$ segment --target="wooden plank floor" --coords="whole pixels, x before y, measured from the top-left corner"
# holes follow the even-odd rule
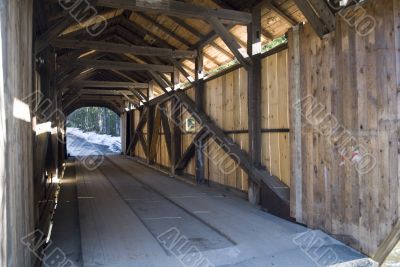
[[[142,266],[295,266],[323,266],[324,257],[314,253],[320,251],[332,250],[337,257],[337,262],[358,261],[364,257],[334,239],[319,231],[311,231],[302,226],[283,220],[262,211],[244,200],[212,188],[194,186],[174,179],[142,165],[129,158],[121,156],[109,156],[95,171],[89,171],[77,162],[77,186],[83,267],[103,266],[118,267]],[[177,239],[162,239],[163,233],[167,233],[172,229],[178,230],[181,242]],[[317,242],[306,247],[298,242],[303,234]],[[203,264],[190,262],[189,254],[204,260]],[[185,254],[185,247],[199,249]],[[167,247],[165,240],[171,241],[175,246]]]

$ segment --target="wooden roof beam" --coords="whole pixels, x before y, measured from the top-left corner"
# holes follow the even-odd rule
[[[51,27],[44,33],[35,40],[35,45],[34,43],[35,49],[35,54],[37,54],[44,50],[50,43],[50,42],[65,30],[73,24],[74,20],[71,16],[67,16],[63,18],[56,24],[55,24]]]
[[[124,95],[133,96],[134,94],[129,90],[112,90],[96,89],[92,89],[82,88],[84,89],[80,89],[81,96],[82,95]]]
[[[113,8],[121,8],[127,10],[146,12],[161,13],[167,15],[179,17],[187,17],[208,20],[210,17],[234,23],[248,25],[251,21],[251,15],[250,13],[226,9],[214,9],[203,6],[191,4],[183,2],[171,0],[169,1],[158,1],[154,2],[133,0],[98,0],[94,2],[95,5]]]
[[[180,74],[183,74],[185,78],[188,82],[193,83],[195,79],[195,78],[188,73],[185,69],[183,65],[181,63],[174,59],[171,59],[171,63],[182,73]]]
[[[167,65],[145,64],[141,64],[128,62],[101,60],[79,59],[77,62],[78,65],[84,66],[88,68],[102,69],[107,70],[115,70],[138,71],[154,71],[165,72],[169,73],[173,72],[173,66]]]
[[[196,36],[201,40],[206,37],[206,36],[199,31],[185,22],[183,19],[172,17],[170,17],[170,19],[191,33]],[[214,47],[217,50],[222,53],[226,56],[233,59],[234,57],[234,55],[230,53],[226,50],[217,44],[212,42],[211,44],[210,42],[210,46]],[[193,45],[190,47],[193,48]]]
[[[273,12],[279,17],[287,24],[290,26],[294,26],[298,23],[288,15],[283,12],[273,1],[274,0],[267,0],[262,3],[263,4],[269,9]]]
[[[126,82],[106,81],[98,81],[82,80],[75,83],[74,84],[74,85],[82,87],[86,87],[107,88],[122,88],[141,89],[145,89],[149,87],[149,83],[142,83]]]
[[[157,41],[158,45],[156,44],[159,47],[163,47],[172,49],[176,47],[174,47],[164,40],[160,38],[148,30],[139,25],[132,21],[123,17],[122,16],[121,21],[124,23],[130,28],[128,29],[134,29],[138,32],[142,34],[144,39],[145,34]],[[217,65],[221,64],[212,57],[205,55],[206,58],[212,62]],[[197,45],[193,45],[193,46],[188,49],[195,49]]]
[[[295,3],[300,10],[306,18],[316,33],[321,37],[327,32],[325,25],[322,22],[308,2],[309,1],[299,0],[294,0]]]
[[[210,24],[222,39],[241,64],[246,68],[250,65],[252,64],[251,58],[247,54],[246,49],[242,48],[239,44],[235,38],[222,23],[221,21],[215,18],[210,18],[209,21]]]
[[[192,44],[184,38],[175,33],[169,29],[165,26],[159,23],[155,20],[146,14],[141,14],[138,16],[141,16],[152,23],[158,28],[162,30],[164,32],[189,48],[190,46],[191,48]],[[137,13],[134,14],[138,15]]]
[[[146,46],[141,46],[120,44],[116,43],[99,41],[86,41],[63,39],[56,39],[50,42],[54,47],[63,48],[76,49],[80,49],[95,50],[101,52],[117,53],[120,54],[129,53],[134,55],[151,56],[178,58],[194,58],[198,53],[194,50],[175,50],[167,48],[162,48]]]
[[[335,20],[335,15],[333,14],[325,0],[308,0],[309,2],[317,13],[320,19],[325,25],[326,28],[328,32],[331,32],[335,30],[336,21]]]
[[[160,75],[153,71],[150,71],[148,72],[151,77],[161,88],[165,93],[167,93],[173,89],[169,90],[167,89],[173,87],[163,79]]]

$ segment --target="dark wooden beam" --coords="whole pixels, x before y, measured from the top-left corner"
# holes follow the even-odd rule
[[[50,43],[50,42],[60,34],[71,25],[74,21],[75,20],[71,16],[67,16],[63,18],[56,24],[55,24],[51,27],[44,33],[35,40],[35,54],[37,54],[44,50]]]
[[[232,9],[234,10],[238,8],[234,6],[229,3],[226,2],[222,0],[212,0],[212,2],[213,2],[219,6],[220,7],[226,9]]]
[[[235,143],[229,136],[225,135],[221,129],[203,112],[197,112],[195,109],[195,102],[190,99],[184,92],[179,90],[180,91],[176,91],[172,99],[177,98],[179,99],[178,103],[181,102],[190,113],[195,115],[201,125],[207,128],[211,138],[213,138],[218,145],[248,174],[250,179],[255,183],[260,185],[262,182],[270,190],[270,194],[274,197],[279,206],[284,207],[285,211],[283,213],[289,212],[290,189],[278,178],[270,175],[268,170],[262,170],[255,168],[253,162],[246,152],[242,150],[240,146]]]
[[[297,22],[288,15],[283,12],[272,0],[268,0],[263,2],[263,4],[265,4],[267,8],[274,12],[274,13],[286,23],[290,26],[293,26],[297,24]]]
[[[144,137],[144,136],[143,132],[139,131],[137,134],[143,150],[145,154],[146,158],[148,158],[148,151],[147,147],[148,147],[146,140]]]
[[[172,137],[172,141],[171,146],[172,144],[171,154],[172,157],[171,162],[171,170],[172,174],[176,174],[176,165],[181,157],[182,149],[182,132],[180,127],[182,124],[181,122],[182,118],[181,114],[182,108],[180,104],[176,99],[172,99],[171,105],[171,109],[172,131],[171,130]],[[175,67],[172,77],[173,85],[173,89],[179,82],[179,73]]]
[[[306,18],[317,34],[321,37],[327,32],[327,30],[325,26],[320,19],[308,2],[309,1],[299,0],[294,0],[295,3],[300,10]]]
[[[174,59],[171,59],[171,62],[184,76],[188,82],[193,83],[194,79],[195,78],[191,76],[185,69],[181,63]]]
[[[202,49],[203,48],[207,45],[212,44],[219,35],[213,30],[205,36],[193,47],[192,48]],[[228,31],[233,28],[234,25],[231,25],[226,27]]]
[[[182,172],[187,166],[192,158],[196,155],[196,151],[200,148],[199,145],[199,140],[201,137],[201,142],[206,142],[206,141],[209,136],[205,136],[206,132],[206,130],[204,129],[200,129],[195,135],[192,142],[191,143],[187,148],[177,163],[175,167],[176,171],[178,172]],[[197,172],[197,166],[196,169],[196,180],[199,184],[204,183],[204,176],[197,176],[199,175]],[[201,175],[204,175],[204,171],[203,171],[198,170],[201,172]],[[203,161],[202,164],[204,164],[205,163]],[[203,168],[204,170],[204,165],[203,166],[202,170]]]
[[[140,14],[141,17],[143,17],[147,20],[154,24],[156,27],[160,29],[168,35],[175,39],[189,48],[190,47],[193,45],[185,38],[175,33],[165,26],[159,23],[155,20],[149,16],[145,14]]]
[[[195,106],[197,112],[204,112],[204,97],[205,83],[204,81],[203,54],[201,50],[199,50],[195,62],[195,79],[196,83],[195,90],[195,100],[196,108]],[[198,138],[194,140],[196,142],[195,153],[195,177],[198,184],[202,184],[205,183],[205,157],[204,152],[206,140],[204,137],[204,134],[201,135],[202,138]]]
[[[400,236],[400,221],[399,219],[395,225],[394,225],[392,230],[379,246],[378,249],[373,258],[376,261],[380,264],[383,264],[386,259],[390,254],[392,252],[393,254],[395,247],[399,244]]]
[[[171,163],[172,161],[172,136],[169,121],[167,115],[161,110],[166,110],[165,105],[161,104],[158,106],[160,109],[160,111],[161,121],[164,133],[167,149],[168,154],[170,161]]]
[[[261,168],[261,149],[262,145],[261,140],[261,91],[262,91],[261,84],[261,76],[262,72],[261,63],[261,35],[262,31],[261,20],[261,6],[257,6],[252,9],[252,23],[248,25],[247,31],[248,37],[248,43],[247,50],[252,59],[253,64],[248,69],[248,118],[249,140],[249,154],[255,168]],[[248,195],[249,201],[253,204],[259,204],[260,198],[260,185],[250,180],[248,188]]]
[[[110,42],[96,41],[84,41],[78,40],[60,39],[56,39],[51,41],[51,45],[59,48],[80,49],[95,50],[99,52],[105,52],[122,54],[127,53],[135,55],[150,56],[164,57],[173,58],[194,58],[196,55],[196,51],[192,50],[175,50],[166,48],[162,48],[147,46],[142,46],[119,44]]]
[[[148,39],[144,37],[146,36],[146,35],[155,40],[157,42],[153,44],[155,45],[162,48],[168,48],[173,49],[177,48],[173,46],[150,31],[130,20],[125,18],[126,17],[121,17],[121,22],[126,25],[129,29],[133,29],[137,32],[141,34],[143,37],[141,38]],[[207,60],[208,59],[212,62],[217,65],[221,64],[212,57],[207,56]],[[196,49],[196,45],[194,45],[188,49],[192,49],[190,50]]]
[[[57,90],[61,90],[71,85],[75,82],[80,80],[88,78],[91,74],[92,75],[94,70],[91,70],[87,68],[84,66],[78,66],[77,68],[67,75],[63,77],[64,78],[56,83]]]
[[[246,68],[247,68],[252,64],[251,59],[247,56],[249,55],[245,55],[239,52],[243,50],[241,46],[238,43],[235,38],[222,23],[218,19],[214,18],[210,18],[208,21],[213,28],[215,30],[225,43],[241,64]]]
[[[82,88],[84,89],[80,89],[81,96],[82,95],[134,95],[131,91],[127,90],[116,90],[92,89],[88,89]]]
[[[155,40],[155,42],[153,45],[160,47],[167,48],[171,48],[169,49],[175,48],[167,42],[143,27],[135,22],[123,17],[122,19],[121,17],[121,22],[124,27],[130,31],[134,30],[134,32],[139,34],[143,37],[142,38],[146,39],[145,37],[146,35],[151,38]]]
[[[335,26],[336,24],[335,20],[335,16],[331,10],[330,9],[326,1],[327,0],[308,0],[309,2],[313,7],[313,8],[317,13],[320,19],[324,23],[326,28],[327,28],[328,32],[331,32],[335,30]]]
[[[124,82],[106,81],[98,81],[82,80],[74,83],[73,84],[77,86],[84,87],[108,88],[137,88],[144,89],[149,87],[149,84],[147,83]]]
[[[140,64],[128,62],[101,60],[79,59],[77,62],[78,65],[83,66],[90,68],[110,70],[115,70],[138,71],[153,71],[166,72],[168,73],[173,72],[173,66],[166,65],[146,64]]]
[[[129,90],[131,91],[133,95],[135,95],[137,99],[139,102],[137,104],[148,102],[145,95],[144,95],[138,90]],[[137,105],[136,108],[138,108]]]
[[[172,85],[168,84],[163,78],[161,78],[159,74],[153,71],[150,71],[148,72],[151,77],[161,88],[165,93],[168,93],[170,90],[167,89],[170,88],[172,89]]]
[[[187,17],[207,20],[208,18],[213,17],[225,21],[234,22],[240,24],[248,24],[251,20],[251,13],[225,9],[214,9],[203,6],[191,4],[183,2],[170,0],[171,1],[161,1],[153,2],[150,4],[142,1],[110,0],[97,0],[94,4],[98,6],[101,6],[113,8],[121,8],[126,10],[130,10],[144,12],[153,12],[160,13],[171,16],[182,17]]]
[[[125,154],[129,154],[131,152],[129,151],[135,150],[136,145],[139,139],[139,132],[141,132],[147,121],[147,110],[145,107],[142,111],[141,115],[135,130],[134,129],[133,134],[130,140],[131,140],[130,144],[129,144],[125,153]]]
[[[150,105],[146,108],[148,109],[147,116],[147,141],[146,152],[147,150],[146,156],[147,154],[147,162],[148,164],[152,164],[154,163],[151,158],[151,156],[152,142],[158,140],[158,129],[156,125],[155,127],[155,114],[156,110],[154,105]],[[157,132],[154,138],[153,140],[153,134],[155,133],[155,129]]]

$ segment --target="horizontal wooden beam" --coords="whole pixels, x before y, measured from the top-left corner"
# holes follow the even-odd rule
[[[116,95],[120,96],[127,95],[132,96],[134,95],[131,91],[127,90],[113,90],[95,89],[80,89],[79,92],[82,95]]]
[[[213,17],[225,21],[248,25],[251,21],[251,15],[250,13],[226,9],[213,9],[208,7],[186,3],[184,2],[170,0],[168,1],[162,0],[154,1],[132,0],[98,0],[93,2],[94,5],[113,8],[121,8],[127,10],[146,12],[161,13],[165,15],[180,17],[187,17],[207,20],[208,18]]]
[[[147,46],[141,46],[122,44],[109,42],[97,41],[84,41],[68,39],[56,39],[51,41],[51,45],[58,48],[80,49],[95,50],[99,52],[107,52],[112,53],[123,54],[128,53],[133,55],[148,56],[153,56],[173,58],[194,58],[197,53],[195,50],[175,50],[167,48],[162,48]]]
[[[74,85],[81,87],[86,87],[107,88],[131,88],[135,89],[137,88],[141,89],[145,89],[149,87],[149,84],[147,83],[126,82],[105,81],[96,81],[82,80],[74,83]]]
[[[170,73],[173,72],[174,67],[169,65],[144,64],[117,61],[99,60],[81,59],[77,61],[78,66],[79,65],[91,68],[109,70],[115,70],[138,71],[154,71]]]
[[[78,101],[85,100],[95,100],[99,101],[108,100],[123,100],[125,96],[121,95],[87,95],[81,95],[78,91],[78,94],[80,94]]]

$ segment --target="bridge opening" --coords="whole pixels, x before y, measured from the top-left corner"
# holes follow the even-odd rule
[[[120,118],[118,114],[108,108],[92,106],[90,107],[83,107],[76,110],[67,117],[66,128],[66,140],[67,154],[70,156],[83,156],[94,155],[117,154],[121,153],[121,143]]]

